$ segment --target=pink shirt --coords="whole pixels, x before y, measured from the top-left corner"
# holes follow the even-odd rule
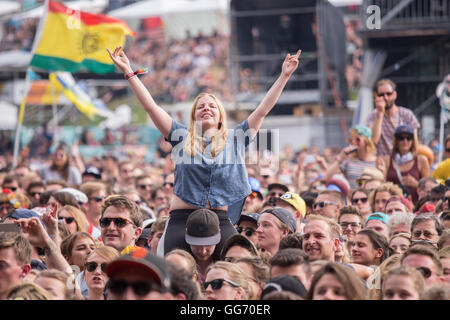
[[[406,108],[402,107],[398,107],[398,111],[391,119],[391,120],[384,115],[383,117],[381,135],[378,144],[376,145],[377,149],[377,156],[391,155],[393,144],[394,136],[396,128],[400,125],[409,125],[415,129],[420,128],[420,124],[412,111]],[[371,127],[375,120],[377,116],[377,111],[373,110],[368,116],[366,120],[366,125]]]

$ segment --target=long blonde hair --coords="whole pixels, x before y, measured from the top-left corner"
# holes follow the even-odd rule
[[[220,121],[218,131],[211,139],[211,155],[214,157],[220,153],[224,149],[227,135],[227,122],[225,110],[222,104],[218,98],[213,95],[209,93],[200,93],[195,99],[190,115],[190,124],[186,138],[184,150],[192,157],[198,152],[202,154],[205,152],[205,143],[204,145],[201,132],[199,132],[198,127],[195,122],[195,113],[199,99],[205,96],[210,96],[217,104],[220,116]]]
[[[366,137],[362,135],[358,134],[357,130],[351,128],[350,133],[351,138],[359,136],[361,140],[365,142],[365,145],[364,150],[367,155],[375,155],[377,151],[376,146],[373,141],[373,140]],[[355,152],[352,156],[353,158],[357,158],[357,154]]]
[[[75,207],[70,205],[66,205],[64,206],[58,210],[58,217],[60,212],[65,210],[66,211],[74,218],[77,226],[77,231],[82,232],[87,232],[88,230],[87,226],[88,222],[83,212]]]

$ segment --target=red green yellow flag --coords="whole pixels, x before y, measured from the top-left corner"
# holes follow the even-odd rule
[[[47,5],[46,16],[36,38],[34,53],[30,66],[56,71],[66,71],[74,73],[84,68],[92,72],[101,74],[114,72],[114,66],[105,48],[114,48],[119,45],[123,46],[127,35],[135,36],[135,34],[124,21],[101,14],[93,14],[69,8],[58,2],[48,0]]]

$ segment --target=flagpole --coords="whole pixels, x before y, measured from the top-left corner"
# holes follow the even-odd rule
[[[24,96],[23,96],[19,110],[19,114],[17,123],[15,139],[14,145],[13,160],[13,170],[16,168],[17,164],[19,150],[20,144],[20,138],[25,110],[27,97],[31,86],[31,80],[29,74],[31,70],[32,69],[28,68],[26,74],[25,81],[25,85]]]
[[[439,143],[439,151],[438,158],[439,162],[437,163],[441,163],[443,159],[443,151],[445,147],[444,142],[444,124],[446,120],[445,117],[445,106],[444,101],[445,91],[445,87],[441,94],[440,101],[441,108],[440,117],[440,124]]]
[[[58,140],[57,131],[58,122],[57,109],[55,101],[55,86],[52,81],[49,80],[51,86],[52,104],[52,109],[53,119],[54,131],[53,142],[56,146],[58,144]],[[50,78],[50,74],[49,72],[49,76]]]
[[[450,73],[444,77],[444,79],[438,86],[436,90],[436,95],[438,96],[441,110],[440,115],[440,121],[439,144],[439,149],[438,160],[440,164],[443,159],[443,153],[445,148],[444,141],[444,127],[447,120],[448,109],[450,109],[450,107],[446,101],[446,97],[450,97]]]
[[[16,168],[19,150],[20,144],[20,137],[26,104],[27,97],[31,86],[31,78],[29,73],[32,71],[29,65],[27,69],[25,80],[25,90],[19,110],[18,123],[17,123],[15,140],[14,144],[13,161],[13,169]],[[35,51],[41,37],[47,14],[47,10],[45,10],[45,14],[40,20],[36,33],[35,37],[30,56],[33,57]],[[50,0],[45,0],[44,8],[48,8],[48,1]]]

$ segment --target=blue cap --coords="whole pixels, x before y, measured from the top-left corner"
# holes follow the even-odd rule
[[[334,184],[331,184],[327,186],[327,189],[330,190],[335,190],[339,192],[343,192],[342,191],[338,186]]]
[[[358,134],[359,135],[363,136],[369,139],[373,138],[372,137],[372,129],[366,126],[362,125],[355,125],[352,129],[356,131]]]
[[[386,224],[388,223],[389,215],[386,214],[381,212],[375,212],[368,217],[366,221],[366,225],[370,220],[379,220]]]
[[[17,220],[22,219],[28,219],[34,217],[40,218],[39,219],[41,223],[44,227],[45,230],[46,228],[46,227],[42,220],[40,215],[36,212],[32,210],[26,209],[24,209],[20,208],[22,209],[17,209],[15,210],[11,213],[6,216],[6,218],[9,218]]]
[[[34,211],[33,210],[25,209],[17,209],[15,210],[6,217],[8,218],[12,218],[17,220],[20,219],[26,219],[34,217],[36,217],[40,218],[40,215]]]
[[[395,136],[397,136],[404,133],[413,135],[414,133],[414,129],[409,125],[401,125],[397,127],[395,132]]]
[[[260,191],[261,185],[261,184],[258,179],[254,178],[255,177],[252,177],[248,178],[248,181],[251,187],[251,190],[254,191]]]

